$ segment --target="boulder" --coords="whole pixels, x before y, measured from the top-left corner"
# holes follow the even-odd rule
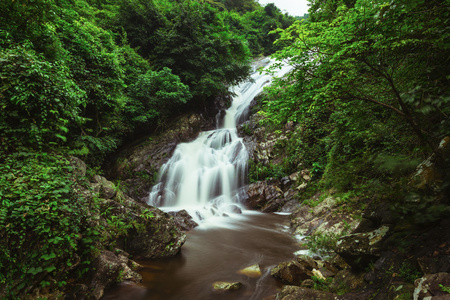
[[[336,295],[331,293],[312,289],[303,287],[293,286],[284,286],[282,290],[277,295],[276,300],[296,300],[303,299],[328,300],[332,300],[336,299]]]
[[[171,216],[155,208],[148,206],[148,211],[152,214],[142,223],[142,229],[139,230],[135,229],[129,231],[126,243],[127,250],[137,258],[142,259],[147,259],[168,257],[176,255],[180,250],[186,239],[186,235],[179,230],[177,225]]]
[[[140,282],[142,278],[139,274],[135,272],[127,265],[129,259],[121,255],[117,255],[112,252],[107,250],[102,250],[93,262],[92,266],[94,274],[89,288],[92,299],[100,299],[103,295],[105,290],[111,287],[116,283],[128,280],[136,282]],[[78,289],[74,294],[79,293]],[[81,284],[79,288],[84,288]]]
[[[303,264],[296,261],[290,261],[288,262],[284,262],[279,264],[271,270],[271,275],[286,284],[300,286],[303,280],[309,279],[313,276],[312,269],[311,270],[305,267]]]
[[[240,289],[242,287],[242,283],[238,282],[214,282],[213,285],[213,290],[218,292],[231,291]]]
[[[169,212],[169,214],[173,216],[176,224],[180,230],[184,231],[188,231],[198,226],[198,223],[195,222],[192,217],[186,210],[179,210],[181,211],[173,212]]]
[[[111,199],[115,197],[117,192],[116,188],[114,184],[114,183],[99,175],[95,175],[92,179],[92,181],[91,185],[95,192],[99,193],[99,196],[106,199]]]
[[[437,300],[442,300],[449,299],[450,295],[448,291],[444,291],[442,287],[450,288],[450,274],[441,272],[441,273],[432,274],[428,274],[420,278],[415,281],[415,289],[413,295],[414,300],[430,299]]]
[[[348,235],[340,238],[337,242],[335,251],[351,266],[360,270],[365,268],[369,262],[373,261],[381,255],[381,246],[389,230],[388,226],[383,226],[373,231],[364,233],[357,233]]]
[[[245,203],[248,208],[253,209],[258,209],[264,212],[272,212],[276,211],[284,204],[283,197],[283,192],[278,186],[271,184],[267,181],[260,181],[255,183],[250,184],[247,191],[247,198]]]
[[[239,274],[242,274],[252,278],[257,278],[261,276],[262,274],[259,264],[255,264],[245,268],[238,271]]]

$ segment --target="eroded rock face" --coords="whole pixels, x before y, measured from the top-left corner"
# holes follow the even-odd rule
[[[230,102],[229,96],[219,96],[207,106],[193,113],[188,113],[178,118],[173,120],[167,125],[167,129],[162,132],[151,135],[136,142],[126,147],[111,160],[112,162],[107,168],[107,177],[111,179],[120,179],[127,195],[142,202],[146,202],[151,188],[158,176],[158,172],[163,164],[167,162],[178,144],[184,142],[188,142],[196,138],[200,131],[215,129],[216,123],[216,114],[227,107]]]
[[[251,209],[257,209],[264,212],[273,212],[277,211],[282,206],[283,202],[283,193],[281,189],[275,185],[268,184],[267,182],[255,182],[257,183],[250,184],[247,191],[248,197],[246,201],[246,205]]]
[[[291,214],[291,227],[295,235],[302,236],[307,236],[318,233],[325,234],[342,235],[340,234],[346,231],[352,231],[359,225],[359,221],[352,218],[348,215],[338,211],[338,201],[333,197],[328,197],[316,206],[312,207],[305,205],[298,208]]]
[[[382,242],[385,238],[389,230],[389,226],[382,226],[374,231],[363,233],[357,233],[341,237],[336,244],[336,252],[351,266],[357,269],[364,269],[368,263],[381,255],[381,250]]]

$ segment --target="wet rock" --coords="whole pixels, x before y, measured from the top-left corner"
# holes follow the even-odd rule
[[[387,226],[383,226],[371,232],[353,234],[340,238],[336,244],[336,253],[340,255],[349,265],[357,269],[364,269],[370,261],[374,260],[381,255],[381,249],[382,241],[384,240],[389,229]]]
[[[450,274],[441,272],[442,273],[430,274],[426,275],[419,279],[415,280],[415,288],[413,296],[413,300],[429,300],[427,299],[439,300],[450,299],[450,294],[442,289],[441,286],[446,287],[450,287]]]
[[[264,212],[273,212],[278,210],[282,205],[284,203],[283,198],[283,194],[282,190],[278,187],[274,185],[270,184],[266,181],[258,181],[260,182],[253,183],[249,185],[247,193],[246,206],[252,209],[258,209]]]
[[[252,278],[257,278],[261,276],[262,274],[259,264],[255,264],[238,271],[239,274],[242,274]]]
[[[167,130],[153,135],[128,146],[123,149],[112,162],[107,171],[108,178],[118,179],[122,180],[125,193],[144,202],[148,199],[148,195],[162,165],[168,161],[177,145],[182,142],[188,142],[195,138],[202,129],[206,127],[213,127],[213,118],[208,112],[204,114],[197,113],[184,115],[169,124]],[[218,110],[214,109],[214,116]]]
[[[100,299],[103,295],[105,290],[111,287],[118,282],[126,280],[137,282],[141,281],[142,277],[137,273],[131,270],[129,266],[124,261],[123,257],[118,256],[112,252],[104,249],[93,262],[94,274],[90,285],[91,297],[94,299]],[[74,294],[78,294],[80,291],[74,291]]]
[[[285,262],[281,263],[271,270],[271,275],[277,279],[287,284],[300,286],[303,280],[310,279],[313,275],[312,270],[310,270],[300,263],[296,261]]]
[[[330,300],[335,300],[336,295],[331,293],[312,289],[302,287],[294,286],[284,286],[281,292],[278,293],[276,299],[279,300],[297,300],[301,299]]]
[[[242,283],[238,282],[215,282],[214,281],[213,286],[214,291],[222,292],[227,291],[237,290],[241,288],[242,287]]]
[[[191,215],[185,210],[179,210],[181,211],[173,212],[168,213],[173,216],[176,224],[180,229],[184,231],[188,231],[198,226],[198,225],[193,219]]]

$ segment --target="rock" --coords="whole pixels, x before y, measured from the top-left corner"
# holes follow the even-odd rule
[[[291,227],[295,235],[303,236],[307,236],[315,234],[330,235],[338,236],[347,231],[349,232],[353,230],[358,226],[359,222],[358,220],[354,220],[350,215],[338,212],[338,207],[337,200],[332,197],[328,197],[314,207],[303,205],[293,211],[290,216],[291,222]]]
[[[271,275],[277,279],[287,284],[300,286],[303,280],[310,279],[313,275],[312,270],[310,270],[297,261],[290,261],[281,263],[271,270]]]
[[[249,185],[247,192],[246,206],[251,209],[259,209],[264,212],[273,212],[278,210],[284,203],[283,198],[283,194],[282,190],[278,187],[274,185],[270,184],[266,181],[258,181],[260,182],[253,183]]]
[[[100,299],[103,295],[105,290],[111,287],[118,282],[121,282],[127,280],[138,282],[142,280],[142,276],[131,270],[127,264],[123,262],[123,257],[117,256],[113,252],[106,250],[102,250],[92,264],[94,272],[90,286],[91,296],[94,299]],[[79,294],[79,290],[73,292],[73,294]]]
[[[291,173],[293,174],[289,175],[289,179],[294,182],[297,181],[299,177],[299,173],[298,172],[294,172],[296,173]]]
[[[364,286],[364,282],[363,275],[365,275],[361,273],[359,274],[352,273],[351,269],[345,269],[347,270],[342,270],[338,272],[329,286],[330,291],[334,292],[338,292],[344,290],[356,290]]]
[[[86,163],[80,159],[76,157],[72,156],[70,156],[70,161],[73,166],[74,166],[74,170],[72,173],[77,176],[81,177],[85,177],[86,175]]]
[[[194,139],[202,129],[212,129],[214,126],[215,115],[218,111],[217,107],[212,107],[201,113],[187,114],[173,120],[164,131],[154,134],[129,145],[117,154],[116,158],[111,160],[113,162],[106,168],[108,178],[121,179],[125,193],[141,201],[147,200],[148,195],[162,165],[166,163],[179,143],[184,142],[188,142]],[[223,103],[218,106],[226,105]]]
[[[417,258],[417,261],[423,274],[432,274],[442,272],[450,272],[450,256],[448,255],[438,255],[434,257],[421,257]]]
[[[92,179],[92,180],[94,191],[99,193],[100,197],[107,199],[111,199],[115,197],[116,193],[117,193],[115,185],[110,180],[109,182],[106,178],[99,175],[95,175]]]
[[[415,289],[413,295],[413,300],[422,300],[420,299],[429,300],[427,299],[439,300],[450,299],[450,294],[442,289],[441,286],[446,287],[450,287],[450,274],[441,272],[442,273],[430,274],[426,275],[419,279],[415,280]]]
[[[169,214],[173,216],[176,224],[180,229],[184,231],[188,231],[198,226],[198,225],[193,219],[191,215],[185,210],[181,210],[177,212],[170,212]]]
[[[136,257],[140,259],[147,259],[168,257],[176,255],[180,250],[186,239],[186,235],[179,230],[177,225],[171,216],[155,208],[141,203],[142,206],[146,206],[150,217],[141,222],[143,229],[139,230],[135,229],[129,231],[126,243],[127,250]]]
[[[312,289],[302,287],[294,286],[284,286],[281,292],[278,293],[276,299],[279,300],[297,300],[301,299],[328,300],[335,300],[336,295],[331,293]]]
[[[64,299],[71,300],[83,300],[88,299],[89,292],[89,288],[84,284],[75,284],[67,291],[64,297]]]
[[[443,164],[440,158],[437,158],[435,153],[434,153],[424,161],[417,167],[416,172],[411,179],[410,184],[416,188],[421,189],[427,188],[435,192],[439,192],[441,188],[441,182],[443,181],[445,174],[445,170],[442,170]],[[444,157],[448,157],[450,150],[450,136],[448,136],[441,140],[438,150]]]
[[[241,288],[242,287],[242,283],[238,282],[215,282],[214,281],[213,286],[214,291],[222,292],[227,291],[237,290]]]
[[[306,269],[311,271],[318,268],[318,265],[316,261],[312,258],[308,256],[300,256],[298,257],[297,258],[297,262],[303,266]]]
[[[357,269],[364,269],[370,261],[374,260],[381,255],[381,249],[382,241],[384,240],[389,229],[387,226],[383,226],[371,232],[363,233],[357,233],[341,237],[336,244],[336,253],[340,255],[349,265]]]
[[[314,280],[310,279],[307,279],[302,282],[300,287],[305,288],[313,288],[315,284]]]
[[[252,278],[257,278],[261,276],[262,274],[259,264],[255,264],[238,271],[239,274],[242,274]]]

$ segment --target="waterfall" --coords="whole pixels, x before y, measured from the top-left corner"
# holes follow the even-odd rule
[[[160,169],[158,182],[150,191],[149,204],[160,208],[166,211],[176,211],[184,209],[199,223],[203,220],[216,216],[227,216],[241,212],[244,208],[239,201],[244,190],[247,169],[248,153],[241,139],[237,134],[236,126],[243,122],[248,116],[249,104],[271,81],[272,76],[267,74],[260,74],[256,67],[275,63],[271,60],[265,59],[254,65],[251,80],[231,89],[234,95],[232,105],[226,112],[224,118],[217,124],[224,124],[219,128],[211,131],[201,132],[194,141],[177,145],[173,155]],[[290,66],[284,66],[277,72],[276,76],[282,76],[290,70]]]

